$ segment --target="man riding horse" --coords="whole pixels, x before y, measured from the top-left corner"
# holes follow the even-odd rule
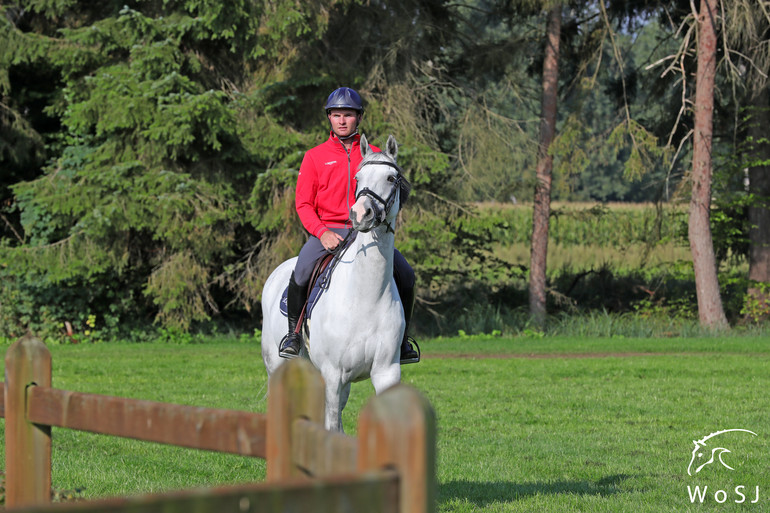
[[[312,272],[318,260],[337,249],[350,233],[349,210],[355,199],[355,177],[362,159],[359,143],[358,127],[364,112],[362,100],[355,90],[341,86],[330,94],[324,106],[331,127],[329,139],[305,153],[297,181],[295,202],[296,210],[310,237],[301,250],[294,270],[289,281],[287,300],[288,320],[288,334],[281,340],[279,353],[282,358],[293,358],[299,356],[302,339],[297,326],[306,299]],[[415,278],[414,271],[398,250],[394,250],[394,278],[403,306],[406,325],[400,351],[400,364],[415,363],[419,361],[419,353],[414,348],[407,334],[413,310]]]

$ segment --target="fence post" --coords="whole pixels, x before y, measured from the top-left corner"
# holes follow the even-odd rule
[[[323,424],[325,403],[324,383],[320,373],[306,358],[296,358],[281,365],[270,378],[269,384],[266,441],[267,481],[275,481],[304,475],[293,463],[292,455],[293,441],[293,421],[302,418]]]
[[[358,471],[392,468],[398,472],[400,481],[400,513],[432,513],[436,511],[436,424],[435,413],[426,398],[415,389],[407,385],[398,384],[372,399],[361,412],[358,423]]]
[[[6,504],[7,508],[46,504],[50,502],[51,479],[51,426],[40,426],[27,421],[26,412],[27,408],[26,399],[28,387],[33,386],[51,387],[51,355],[45,345],[38,339],[30,335],[26,335],[14,343],[7,351],[5,361],[5,416],[6,472]]]

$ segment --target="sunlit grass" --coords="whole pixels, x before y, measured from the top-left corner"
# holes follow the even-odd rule
[[[689,248],[676,243],[660,243],[651,247],[642,244],[636,244],[623,248],[617,248],[588,244],[577,246],[567,246],[555,243],[549,244],[547,260],[547,273],[551,275],[557,272],[578,272],[591,269],[608,268],[621,271],[649,267],[656,267],[679,262],[692,262]],[[530,264],[530,245],[518,243],[510,245],[497,244],[492,251],[496,257],[515,266],[522,266],[528,268]]]
[[[53,387],[67,390],[206,407],[259,411],[265,411],[266,378],[258,345],[234,344],[187,345],[110,343],[112,344],[50,346],[53,362]],[[220,483],[248,482],[265,479],[265,464],[262,460],[112,437],[65,429],[53,428],[52,478],[55,489],[82,490],[86,497],[108,496],[149,492]],[[0,450],[4,457],[4,444]]]
[[[770,337],[713,336],[708,338],[630,339],[561,336],[544,337],[534,334],[518,337],[457,337],[423,342],[424,362],[403,368],[403,381],[419,388],[432,402],[438,417],[439,510],[446,512],[618,512],[703,511],[703,507],[690,505],[686,486],[692,485],[761,487],[763,504],[751,511],[764,511],[770,487],[766,466],[770,452],[768,426]],[[201,345],[114,344],[53,347],[54,386],[88,392],[198,405],[265,411],[265,374],[256,343],[221,342]],[[264,461],[101,436],[54,428],[54,486],[59,489],[85,488],[84,496],[91,497],[260,480],[264,479]],[[754,430],[759,437],[729,439],[735,471],[714,467],[696,478],[686,475],[693,440],[717,430],[736,427]],[[355,383],[343,421],[348,432],[354,434],[357,414],[373,392],[370,382]],[[718,511],[744,511],[733,496]],[[623,357],[606,353],[646,353]],[[529,355],[549,355],[545,358],[521,357]],[[439,353],[457,358],[435,358]]]

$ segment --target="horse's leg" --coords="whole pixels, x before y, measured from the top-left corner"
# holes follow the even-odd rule
[[[343,431],[342,422],[342,411],[348,399],[350,391],[350,383],[343,383],[341,376],[336,373],[332,376],[324,376],[326,399],[325,422],[326,429],[333,431]]]
[[[286,334],[288,323],[286,317],[281,314],[279,306],[282,293],[287,284],[295,265],[296,258],[283,262],[270,276],[266,282],[262,292],[262,306],[263,320],[261,338],[261,351],[263,360],[269,378],[285,360],[279,356],[278,351],[279,340]]]
[[[342,413],[348,401],[351,389],[351,383],[348,382],[342,386],[339,397],[340,405],[338,416],[339,431],[344,432],[342,421]]]
[[[371,380],[377,395],[400,382],[401,374],[401,367],[399,363],[394,363],[381,368],[373,369],[371,375]]]

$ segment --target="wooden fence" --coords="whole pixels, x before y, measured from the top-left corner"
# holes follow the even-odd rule
[[[0,412],[5,418],[6,469],[6,507],[21,512],[67,511],[94,512],[285,512],[381,512],[426,513],[436,511],[435,459],[436,429],[434,412],[425,398],[410,386],[398,385],[370,400],[359,416],[357,438],[323,429],[324,407],[323,381],[318,371],[305,359],[294,359],[283,365],[269,381],[268,414],[193,407],[51,389],[51,354],[42,342],[28,335],[12,345],[6,353],[5,385],[0,384]],[[267,459],[267,483],[190,490],[164,494],[99,500],[51,506],[51,426],[257,457]]]

